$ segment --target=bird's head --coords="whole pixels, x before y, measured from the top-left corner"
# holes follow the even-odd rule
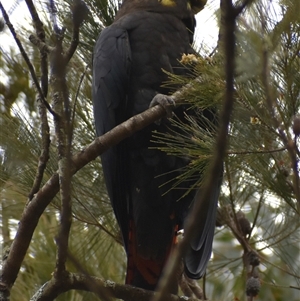
[[[134,9],[132,8],[145,10],[145,9],[153,11],[162,11],[160,10],[166,11],[166,9],[172,11],[178,10],[185,11],[190,11],[193,13],[191,14],[196,14],[203,9],[207,1],[208,0],[123,0],[122,8],[129,8]]]

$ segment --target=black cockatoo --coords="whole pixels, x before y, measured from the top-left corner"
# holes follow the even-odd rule
[[[194,15],[204,7],[206,0],[125,0],[112,25],[101,32],[94,49],[93,62],[93,99],[95,122],[97,135],[102,135],[130,117],[147,109],[155,96],[159,94],[170,95],[170,89],[161,85],[169,79],[165,71],[183,76],[187,71],[179,62],[183,54],[193,54],[192,44],[195,25]],[[167,258],[176,240],[176,232],[184,227],[184,222],[194,198],[194,193],[186,193],[193,183],[188,181],[180,183],[175,189],[171,189],[170,181],[177,176],[181,168],[189,163],[188,159],[171,156],[157,149],[152,136],[153,131],[168,132],[172,127],[171,121],[164,120],[159,124],[152,124],[101,155],[102,165],[107,188],[117,221],[121,229],[124,245],[128,257],[126,283],[143,288],[153,290],[156,286]],[[219,183],[207,211],[201,214],[202,227],[192,242],[189,250],[184,259],[186,274],[192,278],[200,278],[204,274],[211,252],[219,187]],[[178,118],[185,122],[184,114],[193,115],[193,110],[181,105],[174,112]]]

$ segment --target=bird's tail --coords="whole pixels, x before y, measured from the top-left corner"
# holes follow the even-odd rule
[[[165,256],[161,257],[163,258],[155,259],[145,258],[138,253],[137,246],[135,226],[133,221],[131,221],[130,224],[128,245],[127,252],[127,267],[126,284],[132,285],[138,287],[149,290],[155,290],[156,287],[163,270],[164,266],[173,247],[177,242],[177,231],[178,227],[175,227],[174,231],[174,235],[169,246],[167,247]]]
[[[222,170],[219,180],[214,183],[210,197],[206,200],[202,200],[203,209],[199,216],[199,225],[198,223],[199,230],[194,236],[192,240],[189,244],[189,247],[186,254],[184,258],[185,272],[188,277],[192,279],[197,279],[202,278],[206,271],[206,267],[211,256],[214,233],[215,228],[217,207],[221,184],[222,182]],[[196,199],[201,199],[202,195],[201,196],[202,191],[199,189],[196,195]]]

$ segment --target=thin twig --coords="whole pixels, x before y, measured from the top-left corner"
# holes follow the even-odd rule
[[[42,22],[40,19],[34,4],[32,0],[25,0],[30,13],[33,21],[38,39],[40,39],[44,44],[45,42],[45,37],[46,37]],[[41,86],[44,97],[46,98],[48,93],[48,62],[47,55],[44,51],[40,50],[41,60]]]
[[[264,45],[263,53],[262,58],[262,74],[261,78],[265,91],[265,96],[266,104],[268,108],[272,118],[273,123],[278,132],[281,139],[289,153],[291,160],[293,172],[293,188],[298,205],[299,210],[300,208],[300,187],[298,167],[298,162],[295,150],[295,146],[293,140],[288,138],[281,126],[281,122],[276,115],[274,108],[275,101],[271,89],[270,84],[271,80],[269,67],[268,56],[269,55],[267,45]]]
[[[76,92],[73,106],[72,111],[71,122],[70,120],[71,126],[71,134],[73,134],[74,123],[76,110],[76,106],[80,90],[83,80],[89,67],[87,64],[80,78],[78,86]]]
[[[250,151],[228,151],[227,154],[230,155],[243,155],[260,154],[268,154],[280,152],[287,150],[286,146],[281,148],[271,150],[263,149],[264,150]]]
[[[300,290],[300,287],[290,286],[289,287],[289,288],[296,289],[296,290]]]
[[[72,40],[69,48],[66,53],[65,58],[66,61],[70,61],[70,60],[75,52],[77,48],[79,41],[79,27],[77,26],[73,26],[72,36]]]
[[[249,240],[251,236],[253,231],[254,227],[256,227],[256,224],[258,220],[260,210],[262,206],[263,198],[263,194],[262,192],[258,203],[258,204],[254,219],[253,220],[252,226],[249,234]]]
[[[80,78],[76,92],[75,97],[73,109],[72,120],[71,118],[72,122],[73,122],[75,118],[76,105],[78,98],[81,86],[84,78],[86,74],[89,67],[87,64]]]
[[[38,110],[41,123],[40,125],[41,131],[41,136],[42,140],[41,147],[42,148],[41,153],[39,157],[38,165],[33,185],[32,186],[31,190],[28,195],[28,201],[31,201],[35,193],[37,193],[40,188],[43,179],[45,168],[46,170],[47,163],[49,159],[50,136],[50,130],[48,122],[47,113],[46,109],[43,102],[38,99]]]
[[[55,113],[52,109],[49,104],[44,97],[43,93],[36,75],[35,70],[20,40],[17,35],[13,26],[10,21],[9,17],[6,12],[0,1],[0,8],[2,12],[5,21],[7,25],[10,30],[13,37],[27,65],[33,81],[35,85],[41,99],[48,110],[52,115],[55,115]]]
[[[274,267],[279,270],[285,274],[289,275],[300,280],[300,275],[295,273],[291,273],[288,269],[283,268],[279,265],[272,262],[267,259],[269,257],[263,256],[263,260],[265,264],[266,263],[273,267]]]
[[[29,202],[33,197],[33,196],[39,189],[43,179],[44,172],[46,168],[49,158],[50,136],[50,131],[47,114],[47,110],[45,105],[42,99],[39,96],[37,100],[38,106],[38,111],[41,123],[40,126],[42,140],[41,147],[41,153],[39,159],[38,166],[34,182],[31,190],[28,197]],[[48,91],[48,58],[47,53],[43,48],[39,48],[40,52],[41,80],[41,87],[43,95],[46,100]],[[45,44],[45,32],[41,21],[33,3],[31,0],[26,0],[27,6],[31,14],[38,39],[41,43]]]
[[[102,230],[111,237],[117,242],[121,245],[123,246],[123,244],[120,234],[118,238],[118,236],[114,235],[104,226],[99,222],[99,220],[93,213],[86,204],[85,206],[85,203],[87,202],[82,202],[78,199],[77,198],[77,202],[83,207],[85,215],[87,213],[92,217],[95,222],[94,223],[90,222],[85,219],[78,216],[77,214],[73,213],[73,217],[78,220],[82,221],[82,222],[90,224],[96,226]]]
[[[64,57],[66,63],[69,62],[76,50],[79,43],[79,30],[82,23],[87,15],[88,11],[88,9],[84,2],[81,0],[74,0],[71,8],[72,12],[72,18],[73,16],[72,22],[73,26],[72,33],[72,38],[71,43]]]

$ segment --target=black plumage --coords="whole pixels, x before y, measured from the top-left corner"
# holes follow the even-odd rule
[[[186,74],[187,70],[179,62],[183,54],[195,53],[191,46],[195,24],[194,12],[203,8],[205,0],[191,2],[184,0],[125,0],[112,25],[102,31],[95,46],[93,62],[93,98],[96,132],[100,136],[130,117],[147,109],[154,96],[159,93],[170,94],[170,89],[161,85],[169,79],[165,71],[180,75]],[[152,137],[153,131],[168,132],[172,126],[169,121],[164,121],[159,124],[153,124],[105,152],[101,157],[104,174],[108,191],[116,217],[121,229],[125,248],[128,258],[127,283],[154,290],[167,257],[175,241],[176,231],[183,227],[185,218],[194,198],[193,193],[186,194],[187,189],[194,183],[190,180],[179,184],[176,189],[170,190],[171,186],[170,181],[180,173],[180,169],[189,163],[188,159],[171,156],[157,149]],[[215,222],[215,214],[220,184],[217,180],[215,195],[207,211],[202,214],[203,226],[194,240],[185,260],[187,274],[194,279],[203,275],[210,256]],[[193,115],[193,110],[181,105],[174,111],[178,118],[185,122],[184,114]]]

